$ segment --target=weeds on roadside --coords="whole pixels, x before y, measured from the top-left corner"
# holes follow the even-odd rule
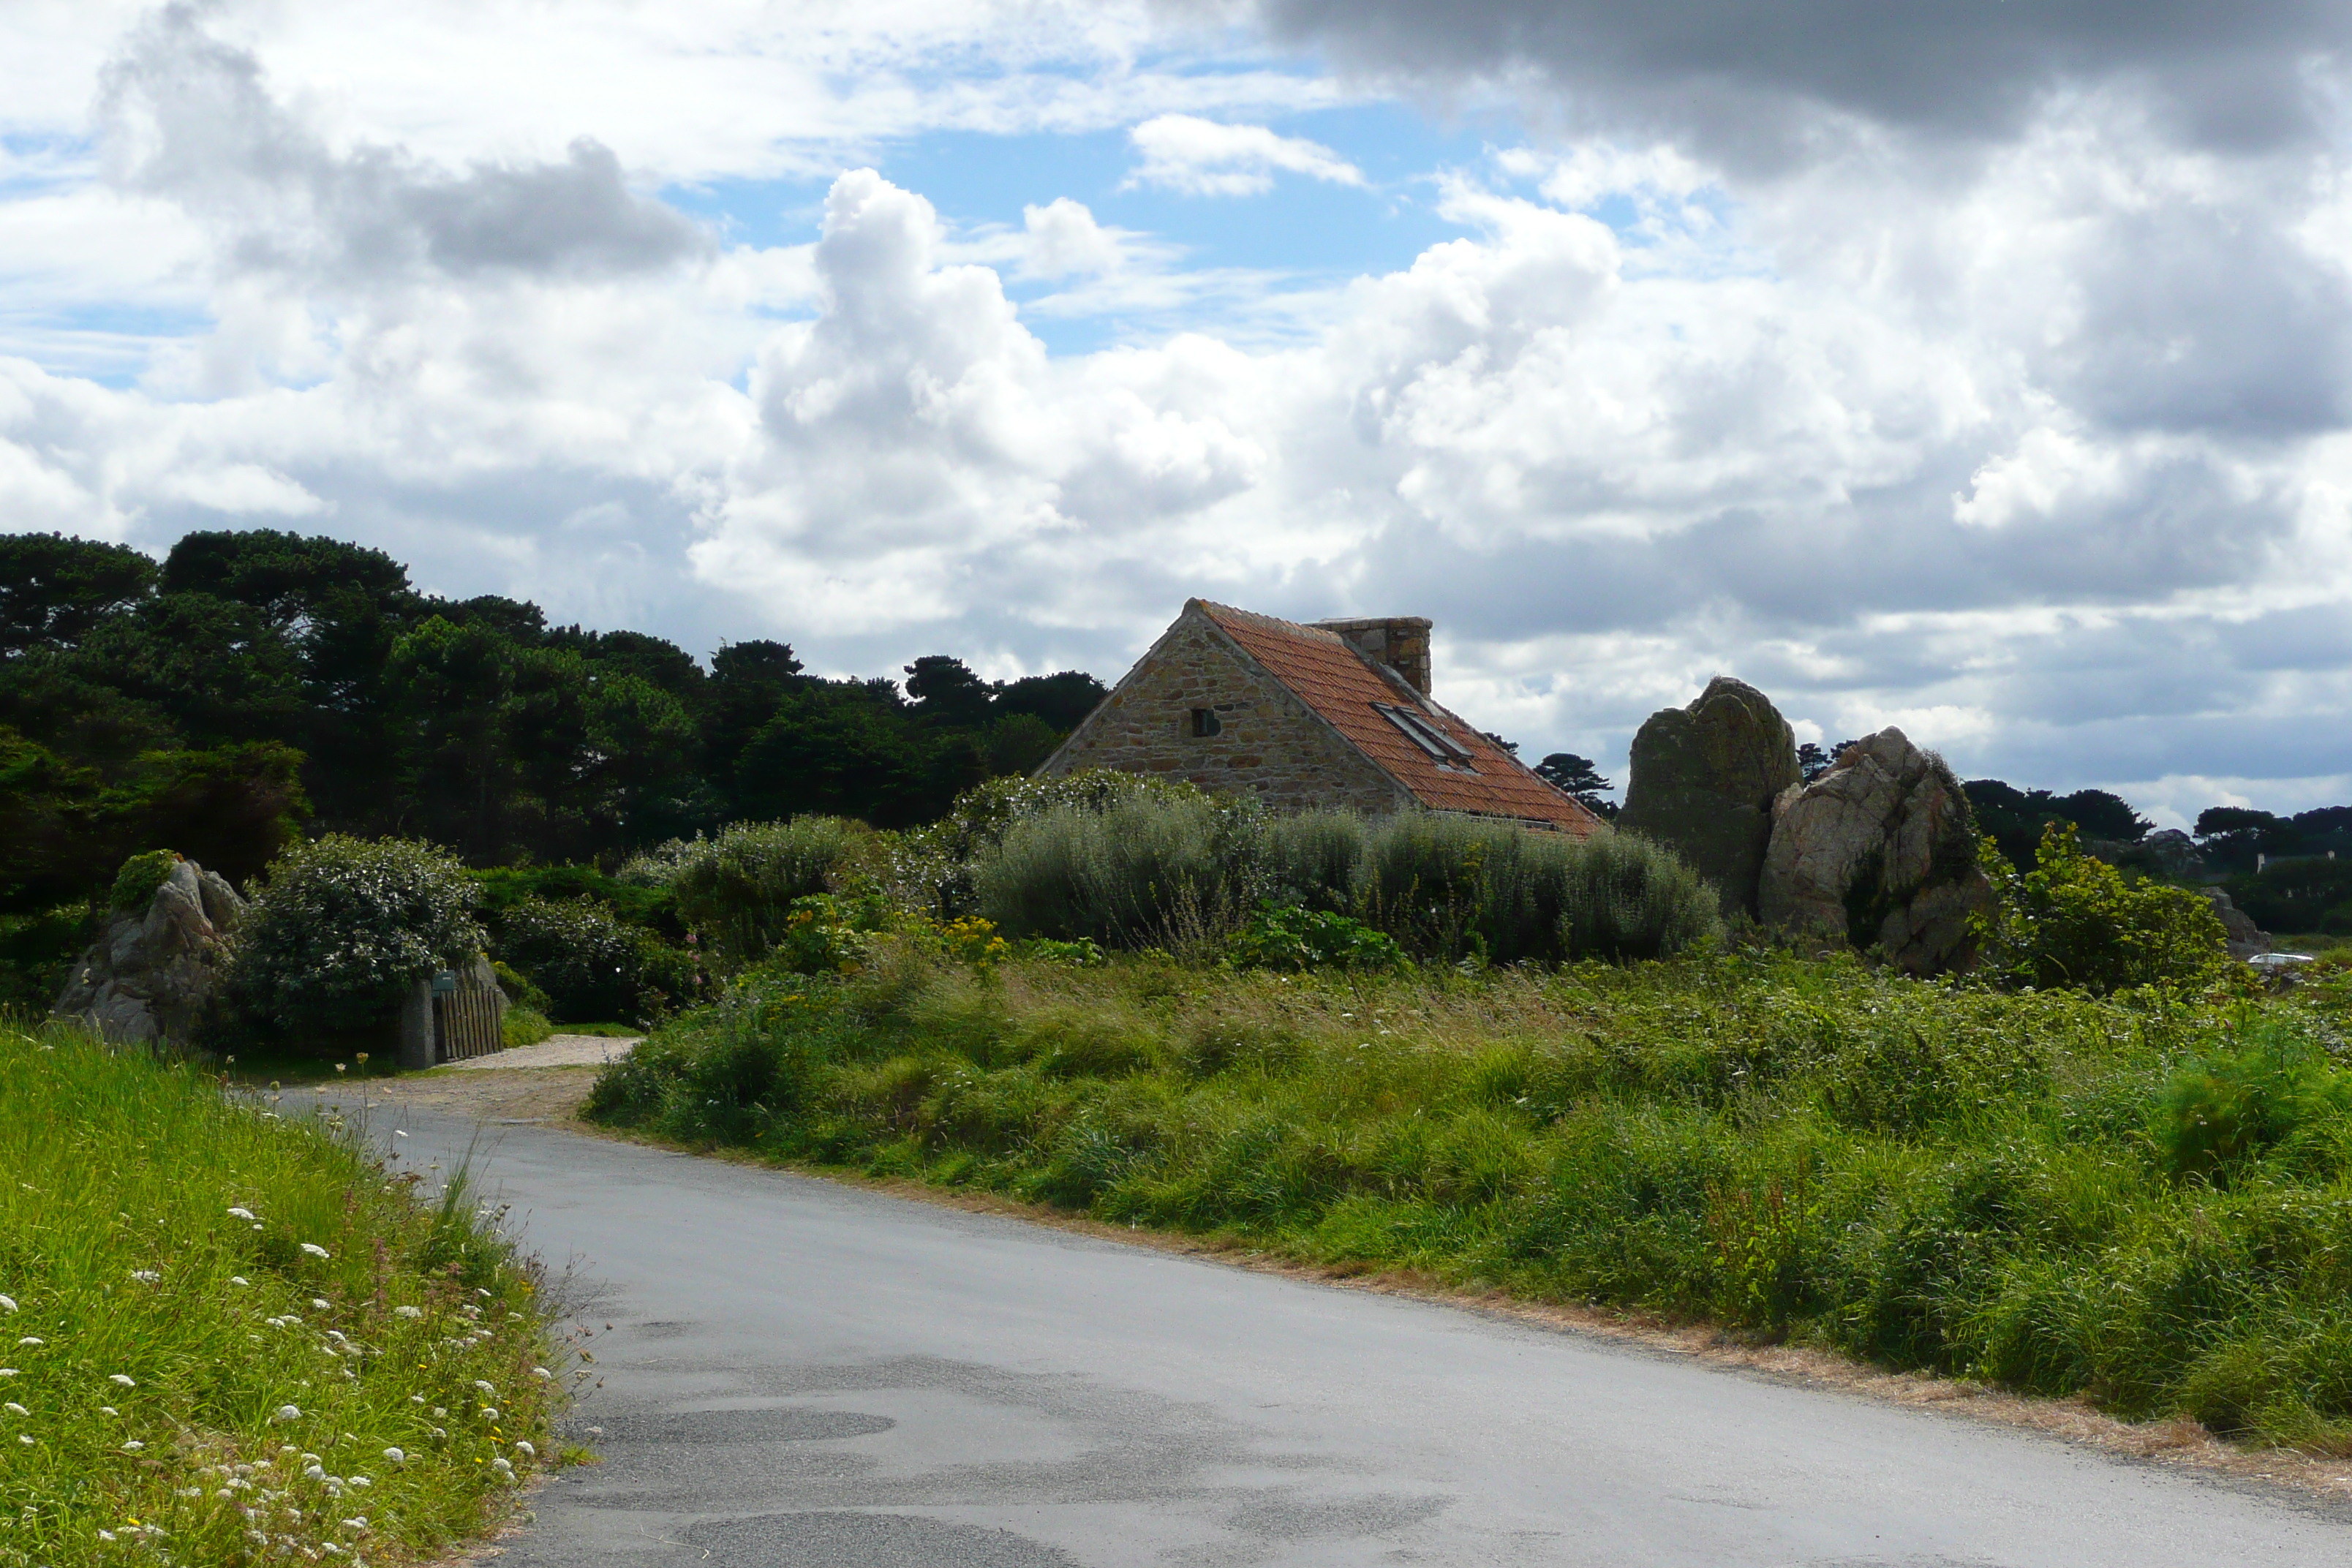
[[[1686,1318],[2050,1394],[2084,1394],[2127,1417],[2182,1414],[2259,1441],[2352,1452],[2352,1088],[2340,1013],[2298,1001],[2164,991],[2003,993],[1758,952],[1643,964],[1411,973],[1231,972],[1143,955],[1084,968],[1018,958],[978,969],[917,943],[884,942],[855,977],[765,976],[719,1007],[681,1017],[598,1080],[591,1114],[674,1139],[1002,1192],[1117,1220],[1223,1236],[1329,1266],[1409,1268],[1460,1284]]]
[[[231,1096],[208,1073],[62,1029],[0,1028],[0,1563],[67,1565],[138,1561],[212,1568],[266,1563],[405,1561],[475,1531],[497,1502],[544,1459],[562,1367],[548,1360],[543,1281],[501,1238],[459,1173],[404,1173],[368,1156],[323,1099],[318,1117],[283,1113],[272,1097]]]

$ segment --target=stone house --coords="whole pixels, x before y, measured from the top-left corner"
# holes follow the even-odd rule
[[[1582,837],[1601,826],[1595,814],[1542,780],[1499,745],[1430,697],[1430,621],[1420,616],[1291,623],[1196,598],[1038,771],[1043,777],[1098,767],[1182,778],[1213,792],[1250,794],[1278,809],[1346,808],[1374,815],[1415,808],[1507,819]]]

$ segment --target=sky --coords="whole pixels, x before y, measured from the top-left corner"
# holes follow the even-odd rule
[[[943,651],[997,679],[1077,667],[1114,679],[1194,595],[1291,617],[1420,614],[1434,620],[1436,696],[1533,755],[1576,751],[1620,782],[1633,729],[1725,672],[1759,685],[1808,739],[1830,743],[1896,724],[1970,776],[2116,791],[2169,826],[2216,803],[2289,811],[2352,798],[2352,8],[2316,1],[1885,1],[1315,0],[663,0],[12,2],[0,9],[0,525],[166,548],[190,529],[284,527],[383,547],[429,592],[532,598],[559,621],[656,632],[705,657],[724,641],[779,637],[824,672],[877,674]]]

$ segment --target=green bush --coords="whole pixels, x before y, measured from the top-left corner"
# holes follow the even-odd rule
[[[483,945],[484,933],[473,916],[476,887],[457,859],[427,845],[404,840],[367,840],[334,835],[289,849],[270,865],[247,912],[234,934],[227,990],[247,1015],[280,1029],[333,1034],[361,1030],[389,1021],[410,983],[471,958]]]
[[[1995,907],[1974,920],[1983,964],[1990,973],[2020,984],[2084,990],[2098,994],[2140,985],[2187,986],[2209,983],[2228,967],[2227,933],[2210,901],[2197,892],[2149,881],[2131,884],[2115,868],[2080,850],[2074,824],[2056,820],[2045,826],[2034,870],[2021,877],[1990,839],[1980,840],[1979,863],[1996,890]]]
[[[102,931],[102,924],[90,906],[76,903],[33,914],[0,913],[0,1011],[38,1016],[46,1014],[58,997],[84,950]]]
[[[557,865],[477,869],[472,874],[482,889],[481,908],[486,917],[494,923],[504,910],[527,899],[553,901],[593,900],[609,907],[624,924],[653,931],[673,943],[686,935],[667,880],[644,881],[606,875],[589,866]]]
[[[527,1005],[514,1005],[506,1009],[500,1019],[502,1046],[507,1049],[541,1043],[555,1033],[552,1024],[541,1011]]]
[[[1559,944],[1563,958],[1655,959],[1688,952],[1719,933],[1719,901],[1694,869],[1664,848],[1637,835],[1601,831],[1581,841],[1560,863]]]
[[[1355,919],[1328,910],[1267,904],[1255,912],[1232,941],[1232,960],[1241,966],[1299,971],[1322,968],[1392,971],[1406,965],[1404,952],[1393,939]]]
[[[494,919],[493,943],[498,958],[526,979],[557,1022],[635,1021],[698,998],[699,989],[690,953],[662,942],[653,932],[623,923],[609,906],[591,899],[551,900],[525,897],[499,910]]]
[[[724,963],[735,968],[759,961],[782,940],[795,901],[811,895],[842,891],[874,862],[879,853],[876,834],[862,824],[842,818],[810,816],[782,823],[734,825],[709,839],[697,840],[678,850],[670,886],[680,916],[707,942]]]
[[[972,872],[980,911],[1013,937],[1089,938],[1106,946],[1192,948],[1223,942],[1256,900],[1255,814],[1207,799],[1136,795],[1098,810],[1064,805],[1015,822],[997,846],[983,851]]]
[[[112,885],[109,901],[110,910],[116,914],[143,915],[182,857],[166,848],[130,856],[124,862]]]
[[[1363,922],[1421,960],[1513,962],[1654,957],[1687,951],[1719,929],[1713,895],[1679,859],[1642,839],[1602,832],[1584,840],[1490,819],[1409,811],[1370,820],[1345,812],[1273,816],[1249,804],[1171,791],[1132,791],[1099,807],[1068,804],[1014,819],[997,843],[982,847],[971,871],[979,909],[1014,936],[1089,937],[1108,947],[1204,950],[1223,944],[1262,902]]]
[[[972,913],[981,907],[973,875],[977,862],[991,856],[1016,824],[1064,809],[1099,813],[1130,800],[1201,801],[1211,797],[1188,782],[1102,769],[1089,769],[1048,778],[999,777],[964,791],[941,820],[924,827],[889,837],[881,875],[887,892],[901,906],[943,923]]]

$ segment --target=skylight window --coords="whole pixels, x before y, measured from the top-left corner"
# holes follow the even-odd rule
[[[1468,769],[1473,760],[1473,753],[1445,731],[1420,713],[1393,705],[1374,703],[1373,708],[1433,759],[1442,763]]]

